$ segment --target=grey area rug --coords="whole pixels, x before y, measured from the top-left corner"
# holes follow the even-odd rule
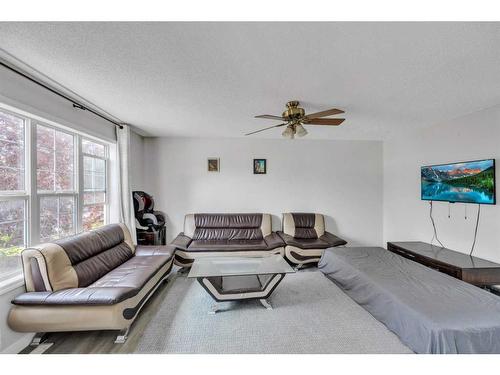
[[[180,275],[174,275],[165,298],[154,312],[135,349],[135,353],[411,353],[410,349],[403,345],[395,335],[347,296],[321,273],[317,272],[300,272],[286,276],[270,298],[274,310],[266,310],[258,301],[228,302],[221,304],[221,310],[214,315],[207,314],[214,302],[197,281]]]

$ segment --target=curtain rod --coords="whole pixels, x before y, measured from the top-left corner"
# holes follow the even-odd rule
[[[85,106],[71,98],[60,92],[31,77],[24,73],[8,65],[1,61],[0,60],[0,65],[1,65],[15,73],[42,87],[56,95],[63,98],[72,103],[73,107],[81,110],[85,110],[90,112],[99,117],[117,126],[121,129],[124,127],[119,123],[103,115],[92,109]]]

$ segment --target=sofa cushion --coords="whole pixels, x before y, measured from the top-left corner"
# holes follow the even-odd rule
[[[100,287],[126,288],[130,287],[136,289],[139,291],[156,272],[173,257],[170,255],[153,255],[149,256],[135,256],[123,264],[111,271],[89,286],[89,288]]]
[[[121,226],[117,224],[111,224],[98,229],[60,240],[55,241],[66,253],[76,273],[78,280],[78,287],[84,287],[88,286],[112,270],[125,262],[133,256],[133,251],[124,240],[124,232]]]
[[[293,246],[302,249],[324,249],[332,247],[339,246],[347,244],[346,241],[328,232],[325,232],[324,235],[319,238],[313,239],[301,239],[293,237],[284,233],[280,231],[278,234],[283,240],[287,246]]]
[[[262,214],[255,213],[251,213],[247,214],[194,214],[195,226],[198,228],[260,228],[262,221]]]
[[[260,240],[193,240],[189,246],[187,250],[196,252],[197,251],[229,251],[252,250],[268,250],[268,246],[266,242],[262,239]]]
[[[197,240],[259,240],[263,239],[261,228],[263,214],[194,214],[194,221],[195,227],[192,239]]]
[[[263,238],[261,230],[258,228],[196,228],[194,234],[193,239],[196,240],[262,240]]]
[[[175,251],[175,247],[174,246],[166,245],[161,245],[157,246],[151,245],[137,245],[135,251],[135,256],[140,256],[161,255],[165,255],[171,257],[173,256]]]
[[[301,239],[317,239],[318,237],[315,229],[315,225],[316,215],[313,213],[291,213],[294,221],[295,227],[295,232],[294,237]]]
[[[325,249],[331,247],[328,243],[322,240],[317,238],[315,239],[306,239],[292,238],[294,239],[286,240],[286,245],[297,247],[303,249]]]
[[[52,292],[30,292],[19,295],[11,303],[22,306],[51,305],[112,305],[132,297],[137,294],[134,288],[70,288]]]

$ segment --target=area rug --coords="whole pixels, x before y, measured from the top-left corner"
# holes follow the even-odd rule
[[[411,353],[410,349],[403,345],[395,335],[347,296],[335,285],[319,272],[300,272],[286,276],[270,298],[274,310],[267,310],[258,301],[226,302],[220,305],[221,309],[214,315],[207,314],[214,302],[196,280],[189,279],[184,275],[174,275],[165,298],[151,313],[151,317],[135,348],[135,353]]]

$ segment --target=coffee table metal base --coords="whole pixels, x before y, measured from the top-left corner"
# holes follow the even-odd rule
[[[220,309],[220,302],[215,302],[212,306],[210,310],[208,312],[209,315],[215,315]],[[269,301],[266,299],[259,299],[259,301],[262,305],[264,307],[268,310],[273,310],[273,308]]]
[[[283,279],[285,275],[284,273],[277,274],[255,275],[229,276],[201,277],[196,279],[216,302],[208,314],[215,314],[219,308],[217,302],[234,301],[256,299],[260,300],[261,304],[267,309],[271,310],[272,306],[267,300],[279,284]]]

